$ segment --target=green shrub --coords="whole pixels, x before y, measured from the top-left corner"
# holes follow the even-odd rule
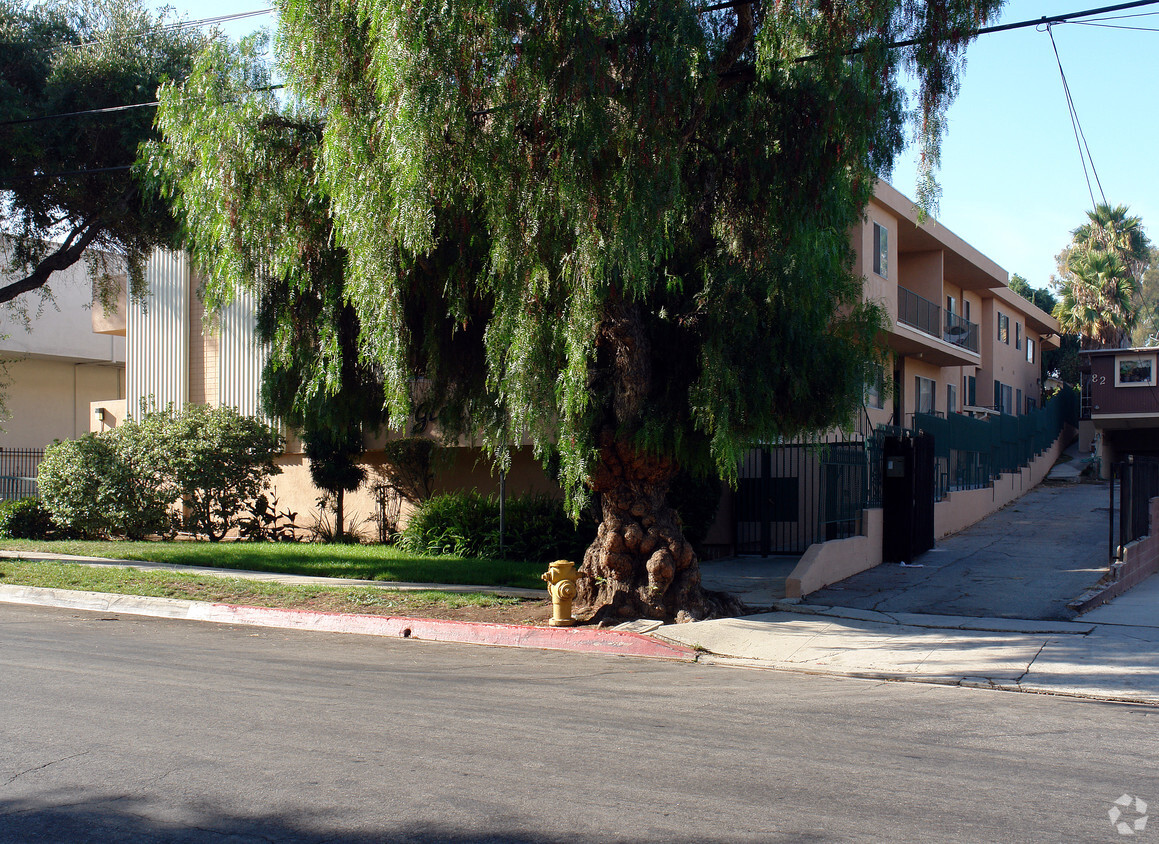
[[[158,424],[166,448],[159,453],[156,471],[167,478],[190,511],[189,525],[193,531],[216,541],[237,524],[239,518],[268,486],[269,477],[282,471],[272,462],[282,449],[282,440],[277,431],[259,419],[245,416],[233,408],[188,404],[178,414],[170,410],[149,413],[141,424]]]
[[[70,533],[82,538],[105,536],[115,531],[117,515],[123,507],[128,494],[127,468],[118,459],[109,439],[95,434],[88,434],[75,440],[57,441],[47,447],[38,470],[38,486],[41,498],[55,521]]]
[[[170,409],[145,413],[140,421],[128,420],[113,430],[53,444],[47,449],[38,474],[41,497],[56,523],[70,533],[82,537],[122,535],[135,540],[172,531],[174,520],[172,505],[180,499],[189,507],[192,530],[219,540],[267,486],[269,476],[279,471],[272,461],[282,448],[279,434],[263,422],[228,408],[187,405],[179,414]]]
[[[506,503],[504,541],[501,553],[499,538],[499,501],[494,497],[468,492],[456,492],[432,497],[418,508],[401,534],[399,546],[412,553],[441,554],[538,562],[567,559],[579,562],[595,534],[595,526],[585,521],[577,527],[565,514],[562,502],[542,495],[530,494],[511,498]]]
[[[38,498],[25,498],[0,502],[0,537],[10,539],[30,539],[39,540],[48,538],[54,531],[53,518]]]
[[[55,522],[68,533],[83,538],[118,535],[140,540],[151,534],[167,532],[172,521],[167,507],[174,497],[155,474],[141,471],[136,464],[146,462],[135,450],[142,436],[131,421],[102,434],[88,434],[76,440],[58,441],[47,448],[37,474],[41,499]]]

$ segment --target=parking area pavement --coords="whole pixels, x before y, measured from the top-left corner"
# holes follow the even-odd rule
[[[1052,620],[1072,618],[1066,604],[1095,584],[1108,568],[1109,487],[1104,483],[1042,484],[1003,509],[966,530],[940,541],[911,565],[884,564],[807,596],[808,604],[836,606],[884,612]]]

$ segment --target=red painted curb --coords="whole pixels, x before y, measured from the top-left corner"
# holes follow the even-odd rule
[[[394,637],[399,638],[512,647],[534,648],[664,659],[692,662],[696,660],[696,652],[689,648],[635,633],[582,627],[564,628],[539,627],[415,618],[388,617],[212,604],[205,604],[188,617],[209,621],[271,627]]]

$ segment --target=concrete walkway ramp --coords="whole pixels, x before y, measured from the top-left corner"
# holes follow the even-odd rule
[[[878,611],[963,616],[1055,620],[1073,617],[1066,604],[1094,585],[1108,568],[1109,487],[1104,483],[1047,484],[1036,488],[1003,509],[966,530],[945,539],[911,565],[885,564],[806,596],[806,603]]]

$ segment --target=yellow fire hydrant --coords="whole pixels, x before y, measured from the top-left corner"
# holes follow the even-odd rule
[[[575,622],[572,616],[572,604],[577,594],[576,579],[577,575],[574,562],[559,560],[549,564],[549,571],[540,577],[547,582],[553,606],[553,616],[549,622],[552,627],[574,626]]]

